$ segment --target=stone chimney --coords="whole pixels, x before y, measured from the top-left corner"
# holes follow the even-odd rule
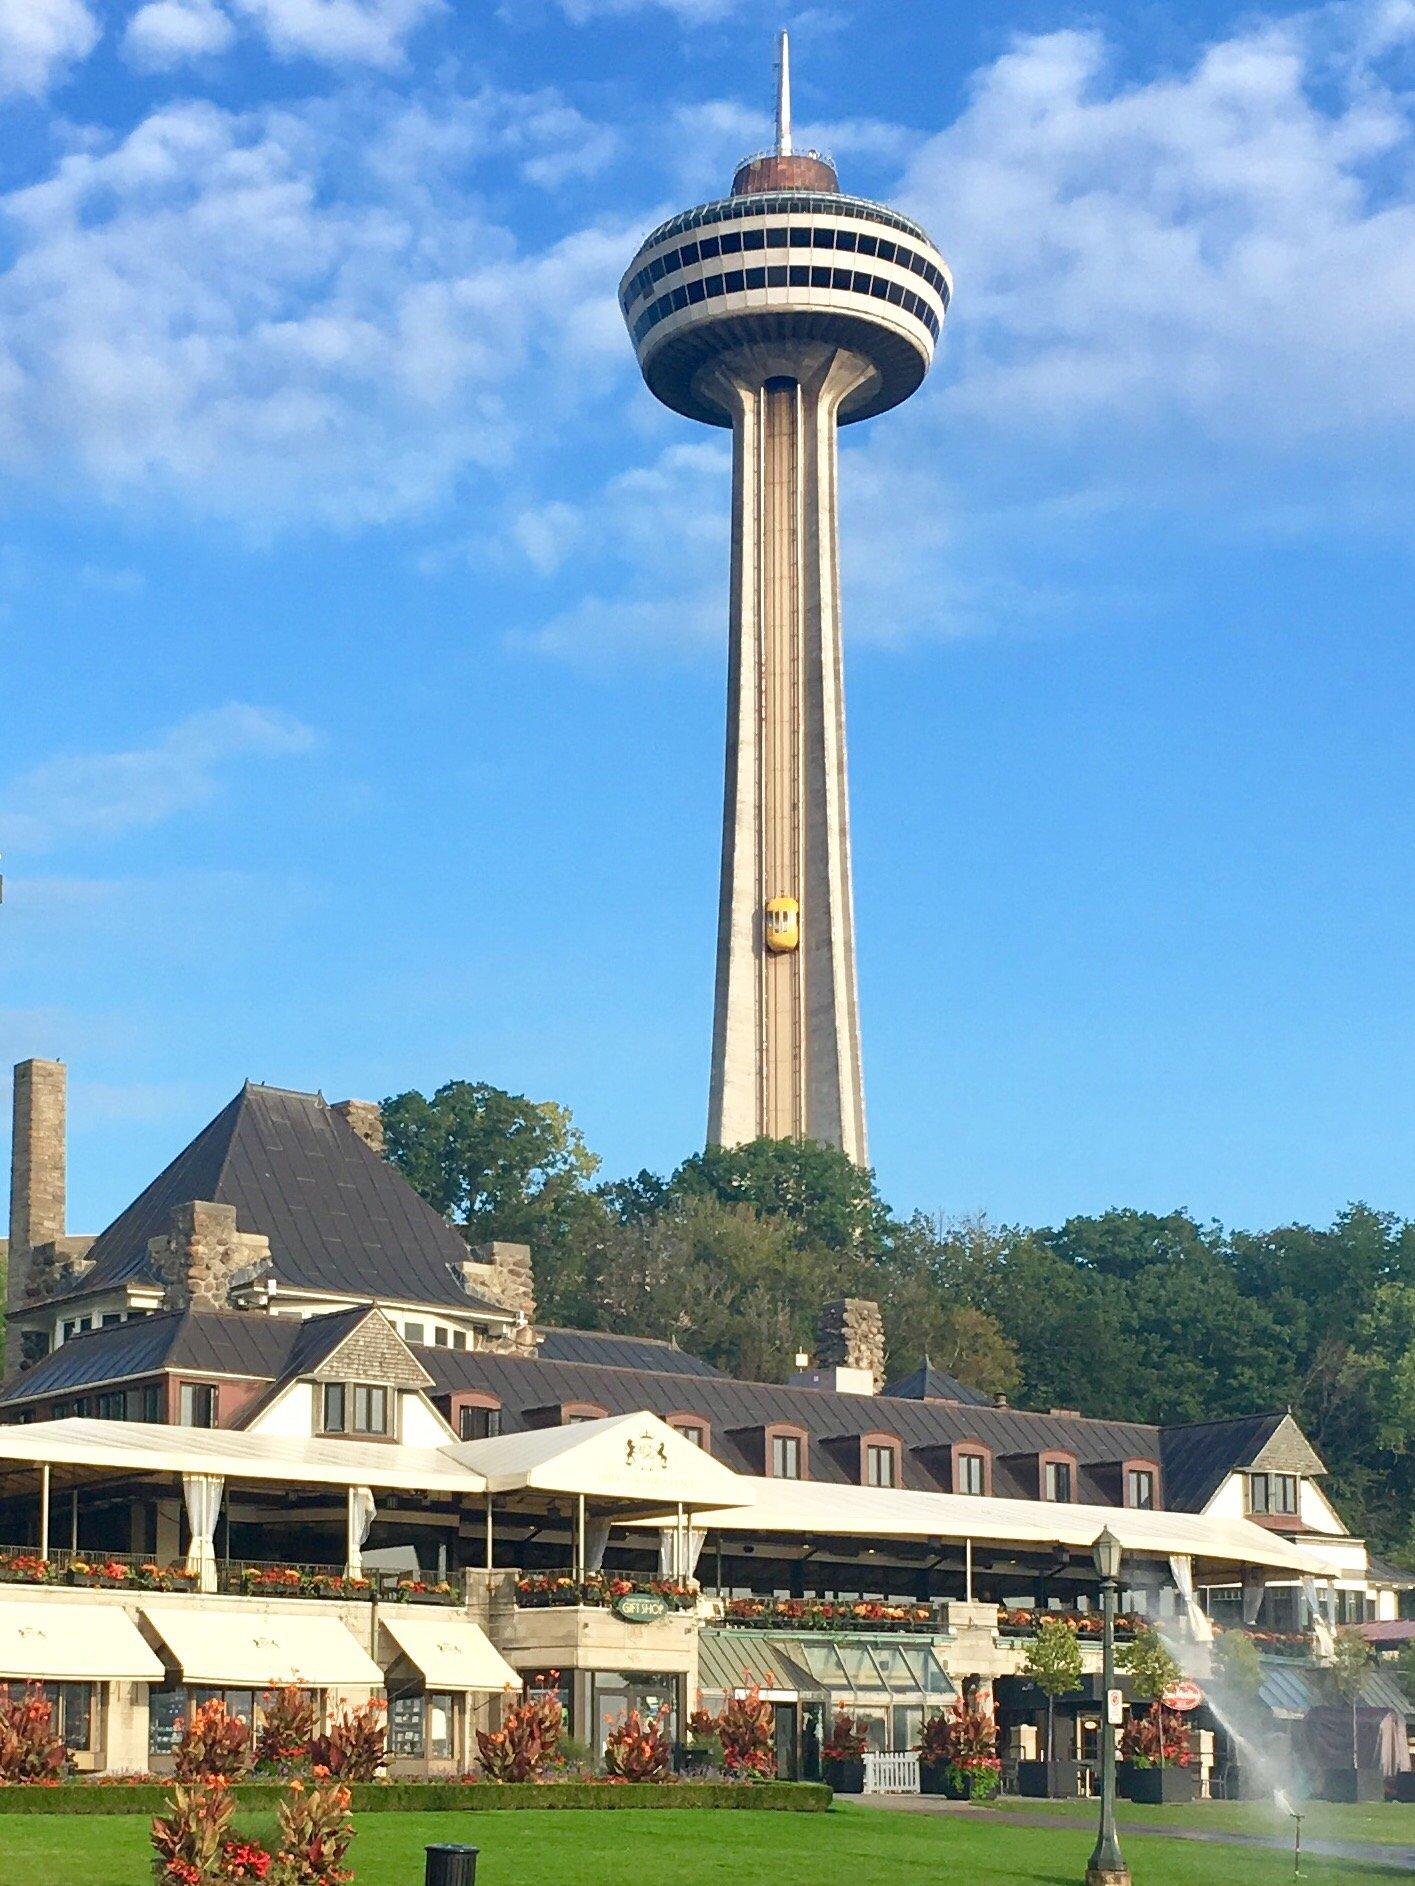
[[[535,1289],[530,1246],[520,1243],[497,1241],[469,1248],[468,1256],[461,1266],[463,1282],[468,1290],[489,1299],[509,1311],[524,1316],[528,1324],[534,1320],[536,1309]]]
[[[840,1392],[877,1393],[885,1382],[885,1344],[883,1324],[878,1304],[872,1300],[845,1298],[823,1304],[816,1323],[815,1374],[836,1378],[818,1385],[835,1387]]]
[[[234,1206],[194,1200],[172,1208],[168,1233],[149,1242],[149,1255],[164,1286],[164,1309],[179,1311],[217,1311],[231,1308],[231,1292],[234,1285],[252,1280],[270,1260],[269,1239],[263,1235],[238,1232]]]
[[[23,1306],[29,1293],[35,1247],[57,1244],[64,1237],[66,1210],[66,1066],[60,1062],[30,1058],[15,1065],[13,1080],[13,1124],[6,1308],[11,1315]],[[7,1324],[4,1373],[9,1376],[20,1365],[20,1335],[12,1322]]]
[[[336,1115],[379,1157],[383,1156],[385,1147],[384,1132],[381,1109],[378,1103],[366,1100],[349,1099],[332,1103],[330,1110]]]

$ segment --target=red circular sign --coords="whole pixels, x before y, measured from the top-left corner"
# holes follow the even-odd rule
[[[1198,1708],[1203,1701],[1203,1693],[1199,1684],[1193,1680],[1183,1679],[1173,1684],[1164,1691],[1160,1700],[1165,1708],[1178,1713],[1187,1713]]]

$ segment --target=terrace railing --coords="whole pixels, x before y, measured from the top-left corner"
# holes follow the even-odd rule
[[[229,1560],[218,1562],[217,1590],[229,1594],[452,1605],[462,1603],[462,1592],[452,1582],[387,1571],[371,1571],[360,1579],[350,1579],[342,1568],[330,1565]],[[197,1580],[182,1563],[165,1564],[152,1555],[86,1552],[55,1548],[43,1560],[33,1548],[0,1546],[0,1584],[63,1585],[93,1589],[195,1592]]]
[[[894,1632],[924,1635],[947,1635],[947,1613],[942,1607],[926,1603],[754,1597],[724,1599],[722,1620],[726,1625],[760,1629],[839,1633],[845,1631]]]

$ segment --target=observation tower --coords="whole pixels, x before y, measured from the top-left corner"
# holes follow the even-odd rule
[[[725,801],[708,1139],[728,1146],[761,1137],[813,1139],[839,1147],[860,1165],[868,1162],[853,925],[838,559],[837,428],[887,411],[916,391],[932,361],[953,288],[947,264],[919,225],[888,209],[841,192],[831,159],[792,144],[788,36],[780,38],[776,148],[740,164],[729,195],[674,216],[647,236],[620,283],[620,301],[644,379],[660,401],[691,419],[732,430],[734,438]]]

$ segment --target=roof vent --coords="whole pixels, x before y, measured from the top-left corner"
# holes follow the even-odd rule
[[[1010,1404],[1008,1396],[1003,1393],[997,1393],[994,1397],[994,1405],[999,1408],[1008,1408]]]

